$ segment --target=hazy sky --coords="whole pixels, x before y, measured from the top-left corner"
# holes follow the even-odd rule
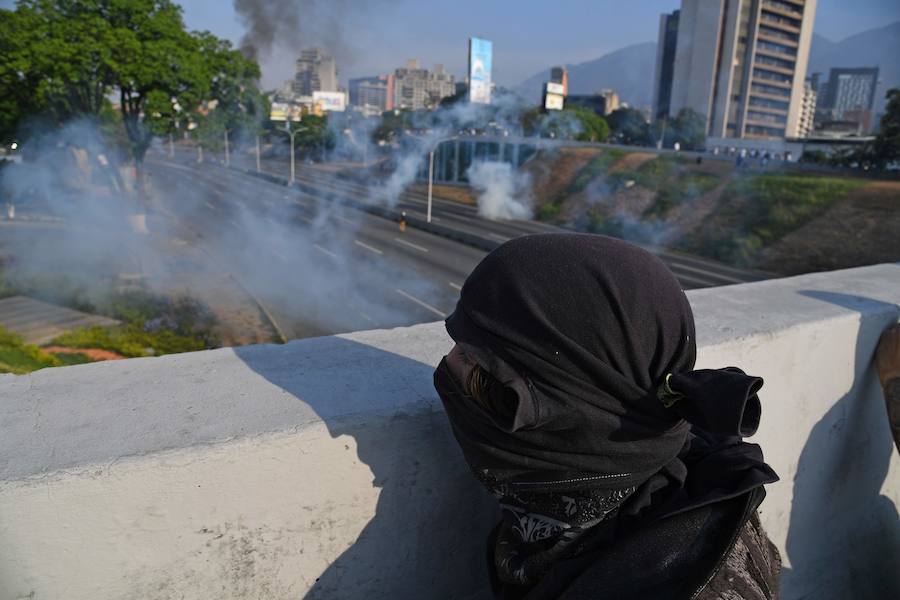
[[[357,76],[386,73],[411,58],[420,58],[426,67],[440,62],[457,76],[463,75],[466,67],[467,38],[472,35],[489,38],[494,42],[494,78],[500,85],[512,85],[553,64],[575,63],[600,57],[604,54],[630,44],[656,40],[659,14],[679,8],[680,0],[452,0],[295,0],[303,7],[317,5],[319,12],[324,5],[343,26],[342,39],[303,39],[296,35],[289,41],[295,48],[309,45],[338,46],[340,80]],[[864,30],[900,21],[900,3],[896,0],[819,0],[814,32],[836,41]],[[186,23],[190,29],[205,29],[238,42],[245,31],[229,0],[182,0]],[[294,50],[278,52],[268,59],[261,57],[265,86],[272,87],[291,76]],[[0,6],[11,6],[11,0],[0,0]]]

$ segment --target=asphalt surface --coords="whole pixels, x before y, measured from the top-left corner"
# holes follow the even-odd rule
[[[287,339],[367,329],[393,327],[442,319],[453,310],[462,282],[486,252],[409,227],[402,233],[396,223],[227,169],[172,164],[151,159],[147,166],[158,201],[154,208],[167,218],[176,236],[205,250],[216,267],[228,271],[261,304]]]

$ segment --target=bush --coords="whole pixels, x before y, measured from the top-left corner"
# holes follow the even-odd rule
[[[62,363],[57,359],[43,352],[36,346],[24,343],[20,337],[0,327],[0,373],[22,374],[48,367],[60,366]]]

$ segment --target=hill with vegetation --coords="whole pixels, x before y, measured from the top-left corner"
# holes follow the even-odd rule
[[[780,276],[900,260],[900,182],[839,174],[835,172],[801,170],[793,166],[751,160],[739,169],[732,161],[707,159],[700,162],[689,156],[614,149],[572,148],[541,153],[527,167],[533,179],[535,207],[539,219],[578,230],[606,234],[667,249],[687,252],[736,266],[760,269]]]

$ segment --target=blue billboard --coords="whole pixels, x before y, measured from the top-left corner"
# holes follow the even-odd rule
[[[469,68],[468,72],[469,86],[469,101],[473,103],[491,104],[492,41],[472,37],[469,41]]]

